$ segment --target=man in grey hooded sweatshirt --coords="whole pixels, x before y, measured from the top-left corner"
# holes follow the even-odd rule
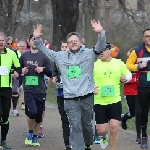
[[[55,62],[58,66],[61,74],[63,84],[64,100],[65,98],[64,106],[69,120],[70,128],[70,136],[69,140],[72,150],[91,150],[91,146],[93,143],[93,133],[92,124],[93,102],[94,83],[93,78],[93,71],[94,63],[97,59],[100,53],[105,49],[106,45],[106,41],[105,32],[99,21],[91,20],[91,25],[93,29],[98,35],[98,40],[96,45],[92,49],[86,48],[81,46],[82,44],[80,35],[78,33],[74,32],[69,33],[67,37],[67,41],[69,49],[69,51],[60,51],[56,52],[51,50],[44,46],[41,38],[42,32],[42,25],[38,24],[34,29],[33,34],[35,41],[34,42],[38,50],[47,56],[50,60]]]

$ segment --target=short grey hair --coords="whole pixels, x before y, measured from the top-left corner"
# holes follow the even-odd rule
[[[6,41],[6,34],[5,36],[4,32],[0,32],[0,36],[3,36]]]
[[[10,40],[13,41],[13,38],[9,36],[7,37],[6,38],[6,42]]]
[[[72,35],[76,35],[79,39],[81,42],[81,37],[79,33],[75,32],[70,32],[67,36],[67,41],[68,43],[68,38],[72,36]]]
[[[20,45],[20,43],[24,43],[25,47],[28,45],[26,44],[25,39],[24,41],[23,39],[19,41],[18,44],[18,48]]]

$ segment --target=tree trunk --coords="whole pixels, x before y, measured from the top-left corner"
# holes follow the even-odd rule
[[[84,29],[85,33],[85,43],[86,47],[89,47],[90,48],[94,46],[96,42],[96,36],[91,27],[91,23],[90,23],[93,18],[94,20],[94,12],[95,14],[93,7],[93,0],[82,0],[82,9],[85,16],[84,19],[85,17],[85,31]]]
[[[66,40],[66,35],[67,37],[68,33],[76,31],[77,22],[79,17],[79,0],[72,0],[74,1],[68,0],[52,0],[53,18],[53,49],[56,50],[60,49],[60,44],[62,40]]]
[[[6,15],[5,26],[4,30],[6,35],[7,36],[11,36],[12,26],[12,0],[8,0],[8,11]]]
[[[8,0],[6,1],[0,0],[0,15],[2,16],[3,20],[3,28],[4,32],[6,35],[7,36],[12,36],[12,34],[16,31],[18,22],[20,15],[21,10],[22,12],[23,3],[24,5],[24,0],[16,0],[15,3],[15,8],[17,9],[14,9],[13,2],[13,0]],[[13,18],[11,17],[14,16]],[[15,10],[12,10],[13,9]]]

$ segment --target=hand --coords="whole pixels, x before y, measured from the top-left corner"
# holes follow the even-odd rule
[[[35,69],[35,71],[39,73],[43,72],[43,67],[38,67],[38,65]]]
[[[100,23],[98,19],[98,21],[92,20],[91,19],[91,24],[94,31],[98,33],[102,33],[103,29],[103,28]]]
[[[126,82],[126,76],[122,75],[121,74],[120,80],[122,83]]]
[[[30,67],[25,67],[23,68],[22,69],[22,73],[25,74],[30,70],[28,68]]]
[[[46,77],[46,81],[47,83],[50,82],[50,77]]]
[[[94,86],[94,92],[93,92],[96,96],[98,94],[99,90],[97,86]]]
[[[143,62],[139,63],[141,69],[142,69],[147,66],[147,61],[141,61]]]
[[[36,39],[40,38],[40,37],[42,34],[42,25],[40,24],[35,25],[37,26],[33,26],[33,37]]]
[[[19,78],[19,74],[15,71],[14,72],[13,77],[15,80],[18,76]]]
[[[56,76],[52,78],[52,83],[54,83],[55,84],[58,79],[57,80],[57,76]]]

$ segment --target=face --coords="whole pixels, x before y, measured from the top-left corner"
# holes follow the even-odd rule
[[[66,43],[62,43],[61,45],[61,49],[62,51],[66,51],[69,50],[68,44]]]
[[[107,49],[103,51],[102,51],[99,57],[102,61],[104,61],[110,57],[110,51],[111,50]]]
[[[12,40],[8,40],[7,42],[6,40],[6,47],[10,48],[11,50],[12,46]]]
[[[111,44],[111,48],[114,48],[114,44]]]
[[[0,50],[4,50],[5,44],[6,40],[5,42],[5,37],[2,35],[0,35]]]
[[[26,46],[24,42],[20,42],[18,47],[21,54],[22,52],[23,54],[23,52],[26,48]]]
[[[146,30],[148,31],[145,31],[143,36],[143,40],[146,46],[150,46],[150,30]]]
[[[29,44],[32,50],[35,50],[36,48],[35,44],[34,43],[34,37],[32,37],[29,42]]]
[[[18,39],[16,37],[15,42],[18,43]]]
[[[48,44],[48,41],[46,40],[43,41],[45,42],[43,43]]]
[[[73,51],[75,51],[79,50],[81,45],[82,45],[80,40],[78,36],[77,35],[73,35],[67,39],[69,49]]]
[[[82,38],[82,44],[85,44],[85,40],[86,39]]]

